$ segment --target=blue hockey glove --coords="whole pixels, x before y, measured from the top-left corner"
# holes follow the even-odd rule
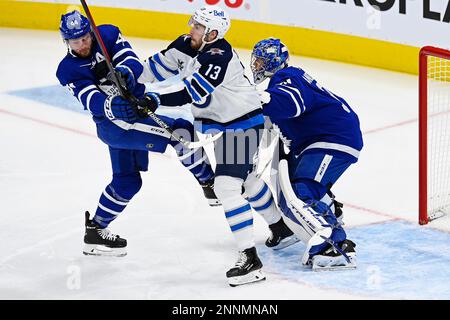
[[[156,110],[160,104],[160,99],[158,94],[153,92],[149,92],[144,95],[144,97],[139,100],[138,105],[138,112],[141,116],[141,113],[148,115],[148,111],[155,112]]]
[[[137,119],[137,115],[135,109],[129,101],[120,96],[109,96],[106,100],[104,105],[104,109],[105,115],[108,119],[112,120],[117,119],[125,121],[130,123],[134,123]]]
[[[115,67],[115,71],[117,72],[119,77],[121,77],[124,81],[126,85],[126,89],[130,92],[131,92],[135,89],[136,81],[131,69],[125,66],[120,65]]]

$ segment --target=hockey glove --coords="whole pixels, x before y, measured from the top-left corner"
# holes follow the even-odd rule
[[[135,109],[129,101],[120,96],[109,96],[105,101],[104,105],[104,109],[105,115],[108,119],[112,120],[116,119],[125,121],[130,123],[134,123],[137,119],[137,115]]]
[[[115,67],[115,70],[118,76],[122,86],[126,85],[124,89],[127,89],[131,93],[134,89],[136,84],[136,81],[134,75],[131,70],[128,67],[121,65]]]
[[[139,100],[138,105],[138,112],[140,116],[142,112],[143,114],[148,115],[148,112],[152,112],[154,113],[159,106],[160,104],[160,99],[158,94],[153,92],[149,92],[144,95],[144,97]]]

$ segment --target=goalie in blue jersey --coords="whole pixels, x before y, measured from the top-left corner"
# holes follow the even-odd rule
[[[274,129],[278,132],[283,143],[289,150],[288,154],[283,153],[278,163],[279,205],[291,230],[307,245],[302,259],[302,263],[315,269],[329,269],[352,268],[356,266],[354,242],[348,239],[342,225],[342,215],[341,204],[334,200],[331,188],[350,165],[357,162],[363,143],[358,117],[346,101],[325,88],[302,69],[288,65],[289,55],[288,49],[279,39],[269,38],[256,43],[252,53],[251,67],[255,82],[259,84],[270,77],[267,89],[260,94],[263,105],[263,114],[270,118]]]
[[[61,16],[60,32],[68,50],[67,54],[59,64],[56,75],[61,85],[67,88],[91,114],[97,128],[97,135],[109,148],[112,170],[112,180],[102,192],[94,217],[91,221],[89,212],[85,213],[86,221],[85,246],[83,252],[88,255],[101,255],[122,256],[126,254],[126,240],[110,232],[107,227],[125,208],[136,193],[140,190],[142,182],[139,172],[148,170],[149,151],[160,153],[164,152],[169,144],[174,147],[181,162],[194,176],[201,185],[211,205],[219,204],[212,188],[214,175],[203,148],[189,150],[176,141],[172,140],[170,134],[149,118],[139,105],[134,104],[119,95],[119,91],[112,81],[109,70],[99,44],[92,35],[91,26],[87,18],[76,10]],[[142,99],[145,87],[136,81],[143,73],[143,66],[128,42],[123,37],[118,28],[112,25],[102,25],[98,28],[115,71],[126,83],[127,88],[137,99]],[[160,116],[172,129],[187,139],[193,140],[195,134],[193,124],[186,119]]]

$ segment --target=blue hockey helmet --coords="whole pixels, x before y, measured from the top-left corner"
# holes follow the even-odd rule
[[[258,42],[254,47],[252,52],[251,67],[255,83],[259,84],[268,77],[271,77],[274,73],[288,65],[289,57],[288,47],[282,43],[280,39],[272,38],[268,38]]]
[[[78,11],[75,10],[71,12],[63,15],[61,15],[60,31],[61,35],[64,40],[75,39],[79,38],[87,34],[91,29],[90,25],[89,20]]]

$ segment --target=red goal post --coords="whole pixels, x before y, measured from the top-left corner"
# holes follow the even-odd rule
[[[425,224],[450,212],[450,51],[444,49],[427,46],[420,49],[419,60],[419,224]]]

